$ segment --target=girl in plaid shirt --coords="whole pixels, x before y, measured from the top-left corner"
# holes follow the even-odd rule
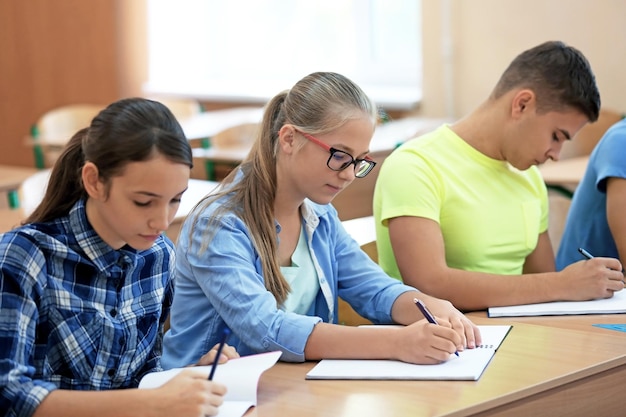
[[[173,243],[162,234],[173,219],[189,178],[192,161],[191,149],[180,126],[170,111],[160,103],[145,99],[123,99],[110,105],[94,118],[90,126],[76,133],[53,168],[44,199],[23,225],[0,236],[0,408],[6,416],[143,416],[200,416],[216,414],[226,387],[207,380],[205,376],[189,369],[159,388],[150,390],[134,390],[145,373],[160,370],[162,331],[171,304],[173,283]],[[210,364],[216,356],[214,350],[201,357],[200,364]],[[220,360],[238,355],[230,346]]]

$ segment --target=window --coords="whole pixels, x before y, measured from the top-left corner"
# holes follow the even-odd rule
[[[315,71],[332,71],[344,74],[359,84],[379,105],[399,109],[413,107],[421,98],[421,3],[417,0],[196,0],[148,0],[149,79],[145,92],[188,95],[208,100],[264,103],[281,90],[288,88],[305,75]]]

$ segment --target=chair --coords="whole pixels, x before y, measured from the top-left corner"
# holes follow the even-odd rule
[[[51,169],[44,169],[33,174],[22,182],[18,191],[20,204],[20,207],[25,217],[28,217],[37,207],[43,199],[47,187],[51,172]]]
[[[601,109],[597,121],[586,125],[580,130],[573,140],[564,142],[560,155],[560,159],[564,159],[582,156],[590,155],[594,147],[602,137],[609,127],[616,123],[626,116],[625,114],[611,109]]]
[[[150,97],[150,99],[157,101],[165,105],[173,113],[177,120],[183,120],[194,116],[204,111],[202,104],[194,99],[163,97]]]
[[[52,166],[60,154],[64,146],[77,131],[90,125],[92,120],[105,106],[94,104],[73,104],[56,108],[44,113],[32,127],[30,141],[33,147],[36,168],[48,168]]]
[[[222,179],[235,167],[240,164],[247,155],[251,148],[256,136],[259,124],[254,122],[247,122],[229,127],[210,137],[210,146],[199,148],[193,148],[194,162],[194,166],[199,168],[204,167],[204,172],[192,171],[192,178],[207,178],[211,180],[218,181]]]

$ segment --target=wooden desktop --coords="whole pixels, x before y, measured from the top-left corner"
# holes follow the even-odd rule
[[[488,416],[618,415],[623,412],[622,386],[626,376],[626,338],[617,332],[607,333],[524,323],[511,320],[513,327],[479,381],[306,381],[305,376],[316,362],[299,364],[279,363],[263,374],[258,386],[258,405],[247,412],[246,417],[260,417],[296,415],[300,417],[318,416],[359,417],[366,415],[405,416]],[[495,321],[475,315],[474,319],[477,324],[503,324],[502,320]]]
[[[580,156],[555,162],[549,161],[539,167],[542,176],[547,185],[557,185],[575,188],[583,177],[589,160],[589,156]]]

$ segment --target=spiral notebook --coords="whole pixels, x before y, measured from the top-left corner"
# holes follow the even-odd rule
[[[488,309],[488,317],[508,317],[531,316],[562,315],[605,314],[611,314],[626,313],[626,291],[622,290],[614,293],[613,297],[606,299],[599,299],[587,301],[573,301],[551,302],[510,306],[500,307],[492,307]]]
[[[451,355],[448,361],[433,365],[418,365],[392,360],[336,360],[326,359],[322,360],[306,374],[306,379],[311,380],[472,380],[477,381],[481,376],[512,327],[508,325],[485,325],[478,326],[481,332],[483,343],[480,347],[459,352],[459,356]]]

